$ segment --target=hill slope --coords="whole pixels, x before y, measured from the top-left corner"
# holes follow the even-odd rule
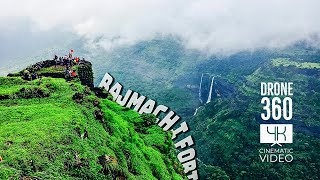
[[[146,124],[145,121],[154,122],[153,116],[141,115],[129,109],[122,107],[107,99],[97,97],[93,91],[82,85],[78,79],[67,82],[62,78],[55,78],[45,77],[31,81],[24,80],[20,77],[0,77],[0,155],[2,159],[0,163],[0,179],[38,178],[47,179],[154,179],[183,179],[183,171],[176,159],[170,133],[164,131],[155,124]]]

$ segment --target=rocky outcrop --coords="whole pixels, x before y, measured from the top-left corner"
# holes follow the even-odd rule
[[[76,65],[80,81],[81,81],[81,84],[89,87],[93,89],[94,85],[92,66],[91,62],[83,60],[80,60],[78,64]],[[44,68],[46,68],[51,67],[56,65],[56,61],[54,60],[44,60],[46,61],[41,61],[34,64],[19,72],[20,73],[11,74],[13,73],[8,74],[8,78],[9,77],[23,76],[25,70],[27,70],[29,72],[36,72]],[[64,78],[65,76],[63,72],[43,72],[40,74],[39,75],[47,77],[60,78]]]
[[[79,62],[78,69],[79,78],[81,82],[82,85],[85,85],[91,88],[95,87],[94,86],[93,81],[93,77],[92,64],[90,62],[82,60],[82,61]]]

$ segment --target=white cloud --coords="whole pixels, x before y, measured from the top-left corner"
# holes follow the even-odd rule
[[[93,39],[103,35],[104,41],[100,44],[107,49],[117,46],[132,44],[139,41],[153,38],[160,35],[172,35],[180,37],[187,48],[192,48],[200,50],[206,53],[213,53],[230,52],[265,47],[282,47],[299,40],[310,39],[310,35],[320,35],[320,10],[320,1],[316,0],[241,0],[192,0],[77,0],[27,0],[2,0],[0,8],[0,31],[7,27],[2,24],[13,18],[22,18],[30,20],[33,24],[32,31],[46,31],[55,28],[70,30],[89,39]]]

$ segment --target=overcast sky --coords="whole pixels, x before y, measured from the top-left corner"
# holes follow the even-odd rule
[[[134,44],[139,41],[151,39],[157,36],[173,35],[179,37],[187,48],[197,49],[205,53],[233,52],[250,49],[265,47],[282,47],[297,41],[307,39],[320,33],[320,0],[314,0],[188,0],[63,0],[1,0],[0,11],[0,47],[15,47],[17,37],[19,42],[23,36],[36,37],[38,33],[49,38],[54,33],[54,29],[64,32],[72,32],[84,36],[90,40],[103,35],[104,41],[100,44],[107,49],[118,46]],[[36,38],[28,43],[37,45],[42,38]],[[29,41],[26,37],[24,41]]]

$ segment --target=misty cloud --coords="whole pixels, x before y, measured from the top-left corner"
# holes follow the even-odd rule
[[[71,31],[85,38],[92,43],[97,38],[102,39],[96,44],[106,49],[133,44],[140,41],[168,35],[178,37],[186,47],[199,50],[205,53],[227,53],[258,48],[274,48],[287,46],[297,41],[304,40],[314,41],[312,37],[320,35],[320,10],[320,0],[267,0],[263,1],[249,0],[238,1],[234,0],[227,0],[223,1],[217,0],[123,0],[70,0],[66,1],[60,0],[31,0],[27,1],[17,0],[3,0],[0,6],[0,33],[13,27],[4,25],[7,20],[20,18],[31,22],[31,32],[46,32],[56,28],[62,31]]]

